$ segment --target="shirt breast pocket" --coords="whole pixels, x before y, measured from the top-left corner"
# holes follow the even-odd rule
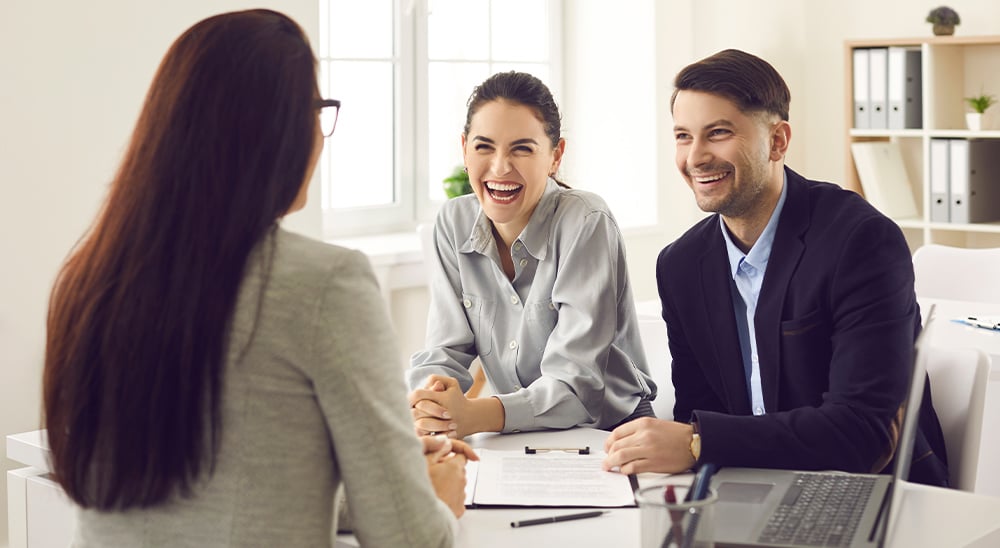
[[[469,294],[463,294],[462,304],[470,327],[474,335],[476,349],[480,356],[488,356],[492,350],[492,336],[495,311],[495,302],[483,299],[477,296]]]
[[[526,306],[526,317],[529,329],[527,331],[526,336],[532,338],[532,345],[540,350],[544,350],[550,335],[554,329],[558,318],[558,312],[554,304],[551,300],[531,303]]]

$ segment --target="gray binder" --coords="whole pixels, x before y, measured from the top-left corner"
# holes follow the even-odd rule
[[[930,192],[929,217],[931,222],[950,222],[949,211],[950,206],[949,191],[949,139],[930,139]]]
[[[853,88],[854,110],[854,122],[853,127],[857,129],[869,129],[871,125],[870,109],[869,68],[869,50],[865,48],[855,48],[853,52]]]
[[[988,139],[955,139],[950,141],[949,164],[950,201],[949,214],[952,223],[970,223],[1000,221],[1000,140]]]
[[[919,48],[889,47],[888,52],[888,129],[913,129],[922,127],[921,61],[921,52]]]

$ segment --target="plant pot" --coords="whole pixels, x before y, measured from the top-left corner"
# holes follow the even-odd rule
[[[955,29],[954,25],[934,24],[933,27],[933,34],[939,36],[953,35]]]
[[[980,113],[970,112],[972,113],[966,113],[966,120],[967,126],[970,131],[980,131],[982,128],[982,114]]]

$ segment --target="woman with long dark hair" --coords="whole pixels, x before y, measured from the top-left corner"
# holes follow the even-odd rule
[[[153,81],[129,145],[99,216],[63,266],[50,298],[44,378],[45,417],[55,478],[78,507],[77,546],[330,546],[336,524],[336,491],[344,485],[356,535],[363,544],[386,546],[450,546],[457,516],[463,511],[464,467],[468,447],[441,441],[414,437],[391,326],[367,259],[360,253],[330,246],[281,230],[279,219],[305,204],[308,184],[326,136],[332,132],[340,102],[318,97],[314,56],[300,27],[274,11],[253,10],[216,15],[193,25],[170,47]]]

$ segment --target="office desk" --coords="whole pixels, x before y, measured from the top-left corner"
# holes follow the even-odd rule
[[[977,493],[1000,497],[1000,332],[964,325],[950,320],[971,316],[1000,316],[1000,304],[978,303],[932,299],[919,299],[924,323],[931,305],[935,305],[935,324],[927,342],[929,346],[943,348],[974,348],[981,349],[990,356],[992,362],[985,391],[983,414],[983,425],[980,441],[976,486]]]
[[[510,521],[570,513],[578,510],[550,508],[469,509],[459,521],[460,528],[456,548],[493,548],[557,546],[571,546],[575,548],[640,548],[640,511],[636,508],[618,508],[601,517],[521,528],[510,528]],[[973,494],[954,490],[904,483],[900,515],[894,535],[886,545],[890,548],[932,548],[966,546],[983,548],[1000,546],[1000,498]],[[513,434],[476,434],[467,439],[475,448],[517,450],[533,445],[576,447],[589,445],[592,451],[602,450],[607,431],[580,428],[563,431],[536,432]],[[639,487],[663,484],[668,476],[663,474],[638,474]],[[358,547],[356,540],[347,534],[337,537],[337,548]]]

